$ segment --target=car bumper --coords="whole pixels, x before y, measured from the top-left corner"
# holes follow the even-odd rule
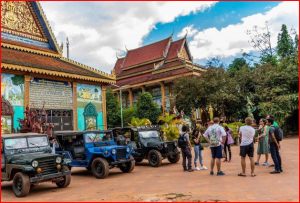
[[[125,163],[132,161],[134,161],[134,158],[130,158],[130,159],[123,160],[119,160],[117,161],[111,162],[111,165],[117,165]]]
[[[60,178],[66,175],[70,175],[71,173],[71,171],[63,171],[65,172],[61,172],[45,175],[38,175],[34,177],[31,177],[30,180],[31,183],[41,182],[50,180]]]

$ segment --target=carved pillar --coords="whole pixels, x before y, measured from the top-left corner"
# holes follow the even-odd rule
[[[28,105],[29,107],[30,101],[30,86],[31,76],[29,75],[25,75],[24,78],[24,103],[25,109]]]
[[[133,93],[131,88],[128,89],[129,97],[129,102],[131,108],[133,105]]]
[[[75,82],[73,82],[73,129],[76,130],[78,129],[78,122],[77,107],[77,83]]]
[[[165,86],[163,82],[160,82],[161,90],[161,95],[162,103],[162,107],[163,115],[165,113],[166,103],[165,90]]]
[[[106,131],[107,127],[107,117],[106,113],[107,115],[106,106],[106,86],[102,86],[102,103],[103,119],[104,128]]]

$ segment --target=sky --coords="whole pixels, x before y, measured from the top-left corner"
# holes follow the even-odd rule
[[[118,57],[124,56],[126,49],[130,50],[157,41],[164,39],[172,35],[174,41],[187,35],[188,44],[195,63],[204,65],[210,58],[217,57],[227,65],[236,57],[240,57],[243,52],[250,53],[256,53],[255,49],[250,45],[247,30],[251,30],[254,26],[263,31],[267,22],[270,32],[272,45],[276,47],[277,37],[282,24],[286,24],[291,33],[295,31],[299,34],[299,2],[216,2],[212,1],[194,2],[40,2],[59,44],[66,42],[66,36],[70,40],[70,58],[79,62],[110,73]],[[64,47],[64,56],[67,51]]]

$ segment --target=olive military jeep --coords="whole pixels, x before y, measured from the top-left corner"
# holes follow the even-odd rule
[[[157,167],[161,165],[163,159],[167,158],[170,163],[177,163],[180,158],[180,153],[177,147],[177,141],[163,141],[160,133],[159,128],[152,126],[150,127],[134,127],[116,128],[112,129],[115,140],[116,139],[117,143],[122,145],[127,144],[132,147],[133,151],[133,156],[136,162],[138,163],[143,161],[143,159],[148,159],[149,164],[154,167]]]
[[[9,181],[13,180],[12,190],[17,197],[21,197],[25,196],[29,193],[31,186],[44,181],[51,181],[56,183],[57,187],[62,188],[66,187],[70,184],[71,178],[70,172],[63,159],[60,155],[51,154],[51,149],[47,135],[34,133],[26,133],[22,134],[6,134],[2,135],[2,144],[1,163],[2,177],[1,181]]]

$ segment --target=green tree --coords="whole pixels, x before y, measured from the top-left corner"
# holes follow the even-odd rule
[[[110,88],[106,90],[106,99],[107,117],[107,123],[109,128],[120,126],[121,126],[120,109],[120,105],[118,101],[117,96],[115,96]]]
[[[131,107],[123,109],[123,120],[124,126],[126,126],[130,125],[132,118],[137,117],[137,111],[136,106],[132,106],[134,107]]]
[[[146,118],[150,120],[153,124],[157,124],[157,120],[161,112],[160,109],[156,103],[154,103],[152,96],[149,92],[145,92],[140,95],[137,102],[137,117],[140,118]]]
[[[230,75],[234,75],[235,73],[236,72],[242,68],[243,67],[249,67],[249,66],[246,60],[244,59],[246,58],[242,58],[242,57],[240,58],[235,58],[228,67],[227,71],[228,71]]]
[[[13,84],[20,87],[20,88],[23,93],[24,89],[24,76],[20,75],[14,75],[11,79]]]
[[[281,32],[278,34],[277,45],[277,53],[280,58],[284,58],[289,57],[292,55],[294,49],[293,45],[293,41],[292,38],[288,32],[287,27],[284,23],[281,28]]]

